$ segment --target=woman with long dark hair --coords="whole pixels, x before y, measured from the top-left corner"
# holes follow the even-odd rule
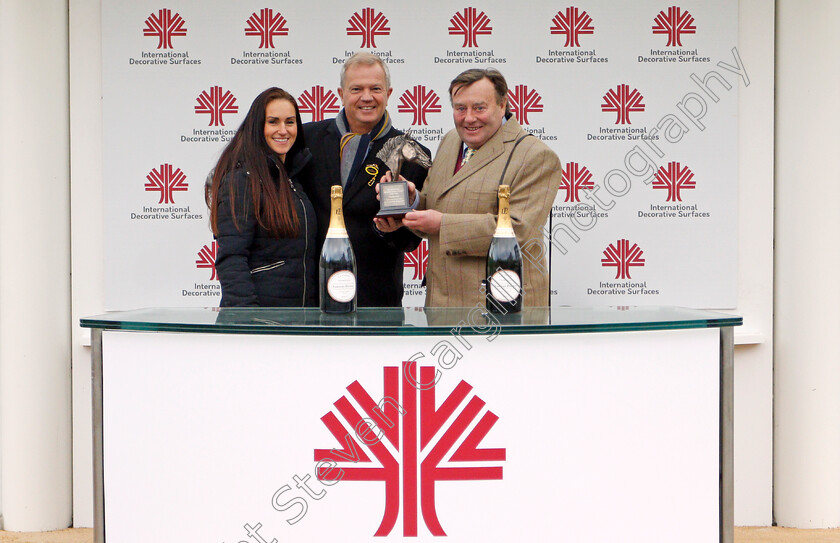
[[[214,171],[206,196],[210,207],[210,220],[217,247],[215,267],[222,287],[221,306],[317,306],[317,252],[315,212],[296,176],[312,157],[305,145],[298,106],[290,93],[278,88],[269,88],[256,97],[239,129],[222,153]]]

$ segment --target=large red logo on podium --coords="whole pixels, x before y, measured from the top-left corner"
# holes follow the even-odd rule
[[[332,461],[339,467],[318,467],[317,478],[323,481],[383,481],[386,499],[383,517],[375,536],[390,535],[402,508],[403,536],[414,537],[418,536],[418,506],[426,526],[434,537],[446,535],[437,515],[434,489],[439,481],[502,480],[506,448],[478,449],[479,445],[499,418],[490,411],[484,411],[485,402],[475,395],[469,398],[473,387],[463,380],[438,407],[435,396],[435,366],[421,367],[418,380],[416,362],[406,361],[400,367],[388,366],[383,369],[385,399],[378,406],[364,387],[356,380],[347,387],[349,394],[364,413],[359,413],[346,395],[340,398],[333,404],[348,426],[343,425],[332,411],[320,418],[343,449],[314,449],[314,461]],[[354,464],[377,464],[381,467],[346,467]],[[361,442],[366,445],[373,458],[366,454]]]

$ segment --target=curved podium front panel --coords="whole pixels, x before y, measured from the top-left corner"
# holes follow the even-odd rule
[[[478,309],[361,309],[351,316],[327,316],[311,310],[166,309],[118,313],[82,320],[83,326],[93,328],[96,504],[96,543],[147,543],[151,541],[263,542],[313,542],[394,540],[510,543],[516,541],[661,542],[701,543],[732,540],[731,438],[732,327],[741,324],[740,317],[676,308],[530,309],[518,315],[495,318]]]

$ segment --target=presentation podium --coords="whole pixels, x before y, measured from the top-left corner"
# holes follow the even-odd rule
[[[198,541],[216,543],[372,541],[530,542],[537,541],[731,543],[733,538],[733,328],[742,318],[720,313],[669,307],[529,308],[517,315],[491,316],[481,309],[363,308],[350,315],[326,315],[315,309],[146,309],[81,319],[92,330],[93,362],[95,542]]]

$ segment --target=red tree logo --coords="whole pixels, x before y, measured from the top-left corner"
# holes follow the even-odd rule
[[[312,115],[312,121],[320,121],[324,119],[326,114],[334,114],[339,112],[340,108],[338,104],[338,99],[332,91],[325,92],[324,87],[317,85],[312,87],[309,91],[304,91],[298,98],[300,114],[308,113]]]
[[[320,418],[332,435],[343,445],[343,449],[314,449],[314,461],[329,460],[338,464],[378,462],[382,467],[318,467],[318,480],[337,480],[335,471],[342,481],[383,481],[385,485],[385,508],[383,518],[374,536],[388,536],[395,525],[402,504],[403,536],[415,538],[418,534],[418,504],[427,528],[435,537],[446,535],[436,515],[435,486],[438,481],[499,480],[503,478],[503,466],[461,467],[440,467],[441,463],[459,440],[466,436],[446,463],[498,463],[505,460],[506,448],[478,449],[479,445],[499,418],[488,410],[471,430],[467,432],[486,403],[475,395],[462,406],[473,387],[462,380],[450,395],[436,408],[434,367],[421,367],[419,382],[415,362],[407,361],[399,367],[383,367],[385,399],[381,409],[357,380],[346,388],[368,418],[364,419],[345,395],[334,403],[338,412],[355,431],[348,431],[331,411]],[[365,443],[376,459],[372,461],[362,448],[359,439]],[[388,441],[398,455],[393,455],[381,438]],[[369,421],[376,423],[380,433],[375,435]],[[398,404],[400,382],[402,386],[402,402]],[[432,445],[432,438],[439,434],[439,439]]]
[[[671,162],[665,167],[660,167],[656,174],[656,178],[652,185],[653,189],[667,189],[667,201],[671,202],[676,201],[682,201],[680,191],[686,189],[696,189],[695,182],[692,180],[694,175],[688,167],[681,167],[680,162]]]
[[[376,48],[375,39],[376,36],[390,35],[389,21],[381,12],[375,13],[373,8],[364,8],[360,15],[357,11],[348,21],[347,36],[362,36],[362,41],[361,48]]]
[[[603,267],[616,267],[616,279],[630,279],[630,267],[636,266],[641,268],[646,263],[643,257],[643,251],[634,243],[631,248],[630,243],[627,239],[620,239],[614,244],[610,244],[603,252],[604,257],[601,261]]]
[[[615,89],[611,89],[603,96],[604,102],[601,106],[603,112],[615,112],[617,116],[615,124],[632,124],[629,118],[630,112],[643,112],[646,105],[642,103],[643,97],[637,89],[629,90],[629,86],[625,84],[621,84]]]
[[[260,42],[259,48],[275,48],[273,38],[276,36],[287,36],[289,31],[286,25],[287,21],[280,13],[274,14],[273,10],[269,8],[260,9],[259,16],[255,11],[246,22],[245,36],[260,36]]]
[[[688,11],[683,11],[678,7],[674,6],[668,8],[667,13],[661,10],[654,20],[655,24],[652,28],[654,34],[668,34],[668,40],[666,46],[682,46],[681,37],[684,34],[696,34],[696,27],[693,25],[694,19]]]
[[[143,31],[144,36],[155,36],[159,39],[157,49],[169,49],[173,48],[172,41],[172,36],[186,36],[187,30],[184,26],[185,22],[177,12],[173,17],[171,10],[167,9],[161,9],[156,16],[153,12],[146,20],[146,26]]]
[[[490,35],[492,31],[489,18],[484,12],[478,13],[476,8],[468,7],[462,12],[458,12],[451,18],[450,22],[452,25],[448,29],[450,35],[464,35],[464,41],[462,47],[478,47],[477,40],[477,35]]]
[[[174,204],[173,193],[179,191],[188,191],[188,185],[185,181],[187,176],[179,169],[175,169],[171,164],[162,164],[159,169],[153,169],[146,177],[145,191],[149,192],[158,191],[160,194],[159,204]]]
[[[543,112],[543,107],[540,95],[534,90],[529,91],[527,86],[523,85],[517,85],[513,90],[509,90],[507,97],[510,104],[511,111],[516,115],[518,121],[522,124],[529,125],[528,116],[528,112]]]
[[[566,191],[565,202],[580,202],[579,190],[590,190],[594,189],[594,185],[590,171],[585,166],[581,166],[577,163],[569,162],[563,170],[561,183],[559,189]]]
[[[195,262],[197,269],[207,268],[211,269],[211,275],[210,280],[218,280],[215,265],[215,261],[217,248],[217,244],[214,240],[210,245],[204,245],[197,253],[198,258]]]
[[[209,91],[203,91],[197,98],[198,105],[195,106],[195,114],[210,114],[210,122],[208,126],[225,126],[223,120],[223,114],[229,113],[233,114],[238,112],[238,107],[236,104],[236,99],[230,91],[225,91],[221,86],[212,86]]]
[[[420,279],[421,280],[425,277],[429,259],[429,249],[427,240],[422,240],[421,244],[413,251],[404,254],[404,264],[406,268],[414,268],[414,273],[412,279],[416,280]]]
[[[401,113],[414,113],[412,125],[427,125],[426,113],[441,113],[441,106],[438,95],[432,90],[428,90],[424,85],[415,85],[413,89],[405,91],[400,98],[400,103],[397,110]]]
[[[566,36],[564,47],[580,47],[579,38],[580,35],[590,35],[594,33],[594,28],[591,17],[584,11],[580,12],[577,7],[567,7],[565,13],[558,11],[552,21],[554,24],[550,29],[551,34],[561,34]]]

